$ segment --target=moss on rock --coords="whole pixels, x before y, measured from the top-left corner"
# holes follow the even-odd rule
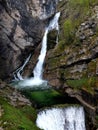
[[[84,77],[86,78],[82,77],[84,78],[73,80],[67,80],[67,84],[73,88],[78,90],[79,89],[83,89],[87,91],[89,93],[94,94],[94,91],[95,87],[97,87],[98,87],[98,86],[96,86],[96,82],[97,82],[98,78],[96,77],[90,77],[88,78]]]
[[[35,124],[36,116],[36,112],[33,108],[29,106],[25,106],[22,108],[16,108],[10,104],[9,105],[8,101],[1,98],[0,99],[0,103],[3,110],[3,116],[2,114],[0,121],[1,119],[1,124],[2,128],[4,128],[6,130],[29,130],[33,129],[35,130],[39,130]]]

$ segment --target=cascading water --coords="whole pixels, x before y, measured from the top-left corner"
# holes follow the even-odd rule
[[[35,68],[33,74],[34,72],[34,78],[37,78],[42,79],[42,73],[44,60],[46,55],[47,47],[47,35],[50,30],[57,29],[55,30],[59,31],[59,27],[58,20],[60,16],[60,12],[59,12],[54,16],[53,21],[52,19],[49,25],[46,29],[42,42],[42,47],[41,52],[38,59],[39,60]]]
[[[20,67],[19,71],[17,72],[18,80],[20,80],[20,82],[14,87],[24,88],[28,86],[28,87],[33,88],[36,86],[38,86],[44,84],[45,84],[45,88],[41,88],[43,89],[47,89],[47,87],[50,87],[46,85],[47,83],[48,82],[42,79],[43,70],[43,66],[46,54],[47,48],[47,35],[50,30],[57,29],[55,30],[59,31],[59,26],[58,21],[60,16],[60,12],[59,12],[57,13],[56,13],[54,17],[50,22],[49,26],[46,28],[44,36],[42,42],[42,46],[40,54],[38,60],[38,62],[35,68],[34,69],[33,74],[34,72],[34,77],[33,77],[29,79],[23,79],[23,78],[20,73],[22,70],[23,72],[23,68],[25,67]],[[36,88],[37,90],[37,87]]]
[[[37,117],[36,123],[38,127],[44,130],[86,130],[85,125],[85,120],[84,111],[82,107],[70,107],[66,108],[55,108],[49,109],[39,112],[38,116]]]
[[[47,39],[48,29],[47,27],[43,38],[42,45],[42,47],[41,52],[38,59],[38,62],[33,72],[34,74],[34,78],[37,78],[42,79],[42,73],[44,60],[46,55],[47,45]]]
[[[24,64],[13,73],[15,81],[23,80],[23,78],[21,74],[24,68],[29,61],[29,60],[31,56],[31,54],[30,54],[25,61]]]

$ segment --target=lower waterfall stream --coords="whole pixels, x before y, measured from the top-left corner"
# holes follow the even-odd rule
[[[44,110],[40,112],[39,113],[37,117],[36,123],[38,127],[44,130],[86,130],[85,125],[85,118],[84,111],[82,107],[69,107],[65,108],[53,108]]]

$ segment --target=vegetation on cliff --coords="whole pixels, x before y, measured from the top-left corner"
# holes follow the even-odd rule
[[[8,103],[8,101],[6,101],[0,98],[0,101],[1,107],[3,111],[1,119],[1,127],[5,129],[6,130],[29,130],[33,129],[36,130],[40,130],[36,127],[35,122],[36,118],[36,114],[35,110],[31,107],[29,106],[25,106],[21,108],[16,108]]]
[[[89,92],[93,93],[95,88],[97,89],[98,85],[97,80],[98,60],[97,49],[97,45],[98,41],[97,40],[98,32],[97,27],[98,29],[98,22],[97,20],[98,10],[97,6],[98,2],[95,0],[90,0],[92,1],[86,0],[79,0],[81,1],[75,0],[77,1],[73,0],[68,1],[64,0],[63,2],[62,0],[58,6],[58,10],[61,11],[60,25],[60,29],[59,42],[52,51],[50,49],[49,55],[46,62],[46,67],[47,71],[46,73],[47,77],[50,81],[52,83],[55,81],[51,80],[50,79],[50,74],[52,77],[51,73],[55,73],[53,77],[57,78],[61,84],[65,82],[66,83],[72,87],[79,88],[84,88]]]
[[[3,82],[0,81],[0,129],[9,130],[30,130],[34,129],[35,130],[39,130],[39,128],[37,128],[35,121],[36,121],[37,113],[35,109],[31,106],[31,104],[23,95],[19,94],[21,92],[17,91],[9,86]]]

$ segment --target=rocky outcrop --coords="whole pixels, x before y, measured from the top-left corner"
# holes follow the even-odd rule
[[[27,98],[14,88],[13,88],[5,83],[5,82],[0,81],[0,99],[1,97],[7,100],[9,100],[9,103],[13,106],[18,107],[22,107],[26,105],[31,106],[31,103]]]

